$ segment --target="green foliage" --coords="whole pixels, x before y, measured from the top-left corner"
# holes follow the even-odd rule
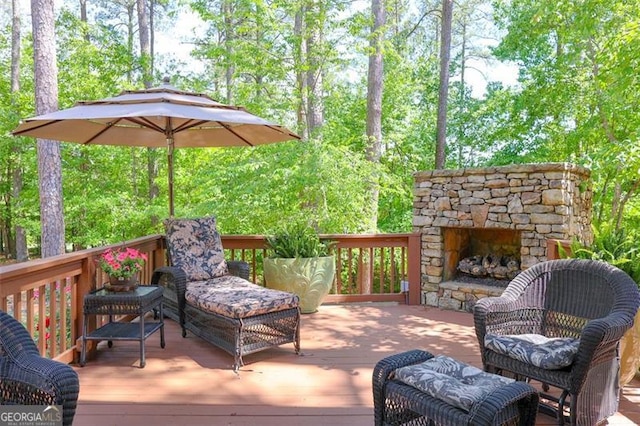
[[[626,272],[640,286],[640,251],[637,244],[638,236],[636,233],[628,233],[623,230],[615,230],[608,226],[594,227],[594,241],[592,245],[588,247],[576,241],[572,243],[571,249],[573,257],[577,258],[597,260],[603,261],[615,266]]]
[[[640,81],[635,70],[640,62],[640,53],[637,48],[640,38],[638,1],[604,0],[592,0],[585,2],[513,0],[496,2],[497,23],[507,32],[495,52],[498,58],[519,62],[521,91],[515,94],[509,113],[511,140],[525,142],[513,153],[522,157],[521,161],[570,161],[587,166],[593,170],[594,182],[594,212],[601,223],[609,222],[614,228],[622,228],[638,192],[639,151],[638,147],[640,118],[630,106],[640,103]]]
[[[213,214],[217,217],[222,233],[254,233],[269,234],[280,228],[283,222],[307,221],[316,224],[317,228],[327,233],[359,232],[364,203],[362,183],[369,166],[362,157],[343,147],[337,147],[318,141],[305,142],[293,141],[253,148],[225,148],[185,149],[176,151],[176,215],[189,217]]]
[[[305,258],[329,256],[332,251],[333,243],[329,241],[321,240],[314,228],[303,223],[293,223],[284,227],[278,232],[272,235],[266,237],[267,247],[273,254],[269,257],[278,258]]]
[[[433,167],[438,86],[438,55],[439,1],[391,4],[385,30],[382,120],[383,148],[379,165],[365,161],[366,82],[371,16],[366,8],[351,7],[349,2],[328,1],[307,11],[305,32],[294,33],[295,15],[303,3],[281,1],[267,2],[201,0],[185,2],[162,1],[154,11],[155,28],[170,27],[173,10],[188,6],[202,18],[204,33],[184,41],[195,45],[194,58],[202,68],[154,56],[155,84],[167,73],[176,87],[208,94],[222,101],[245,106],[249,111],[290,128],[304,127],[304,113],[298,117],[302,88],[297,76],[317,65],[322,69],[323,139],[284,143],[252,149],[180,149],[175,152],[175,201],[177,216],[217,215],[223,233],[273,233],[284,222],[309,221],[326,233],[358,233],[368,229],[366,189],[372,175],[379,176],[378,232],[411,232],[413,209],[413,173]],[[456,3],[448,136],[448,167],[472,167],[530,162],[571,161],[591,168],[594,191],[594,217],[614,229],[640,230],[640,201],[637,196],[640,165],[640,116],[633,106],[640,104],[640,82],[635,71],[640,63],[640,1],[592,0],[585,2],[514,0],[494,2],[495,21],[502,31],[500,44],[490,53],[484,40],[492,33],[487,0],[462,0]],[[168,209],[166,151],[63,144],[63,192],[68,247],[81,248],[116,242],[160,231]],[[115,95],[124,89],[142,88],[133,3],[97,1],[87,24],[77,19],[77,4],[64,0],[58,13],[56,31],[59,78],[59,104],[62,109],[76,102]],[[10,27],[0,38],[0,145],[0,226],[21,225],[27,232],[29,245],[36,248],[40,240],[37,159],[34,140],[9,136],[19,119],[33,115],[33,55],[28,28],[24,24],[20,92],[10,94]],[[468,81],[477,63],[472,58],[508,60],[519,65],[520,87],[506,88],[493,81],[482,99],[472,97]],[[323,35],[321,44],[314,47],[321,61],[315,65],[300,49],[304,38],[316,27]],[[23,187],[20,194],[13,194],[13,174],[22,170]],[[460,81],[462,59],[466,59],[466,81]],[[158,166],[156,182],[149,182],[149,170]],[[160,188],[157,196],[149,195],[153,184]],[[467,58],[462,58],[463,35]]]

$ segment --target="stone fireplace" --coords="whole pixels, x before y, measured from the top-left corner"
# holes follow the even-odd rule
[[[414,177],[414,232],[421,233],[421,299],[423,304],[447,309],[470,310],[478,298],[500,294],[510,279],[505,277],[502,286],[500,280],[462,279],[459,269],[460,261],[474,256],[486,259],[506,258],[523,270],[547,258],[547,239],[579,240],[586,243],[591,243],[591,210],[592,196],[589,169],[566,163],[545,163],[482,168],[417,172]]]

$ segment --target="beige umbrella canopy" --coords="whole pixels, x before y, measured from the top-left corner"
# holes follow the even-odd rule
[[[174,216],[173,183],[173,148],[194,147],[254,146],[301,138],[290,130],[254,115],[239,107],[218,103],[206,95],[181,91],[166,83],[157,88],[135,91],[124,91],[120,95],[102,100],[77,102],[73,107],[24,120],[12,133],[16,136],[30,136],[38,138],[80,143],[86,145],[91,144],[154,147],[168,147],[169,215]]]

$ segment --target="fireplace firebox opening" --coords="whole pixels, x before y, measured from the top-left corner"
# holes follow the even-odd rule
[[[470,228],[460,228],[446,227],[442,228],[444,245],[444,260],[443,281],[450,281],[461,279],[473,282],[474,279],[481,281],[488,279],[495,281],[505,280],[504,286],[520,271],[521,231],[508,229]],[[480,272],[476,269],[469,271],[469,264],[478,262],[480,269],[486,273]]]

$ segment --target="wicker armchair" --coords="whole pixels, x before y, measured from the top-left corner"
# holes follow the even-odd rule
[[[540,411],[556,416],[560,425],[567,421],[572,425],[593,425],[598,424],[617,411],[619,394],[618,375],[619,371],[618,344],[625,331],[631,327],[640,303],[640,295],[637,285],[626,273],[604,262],[588,260],[564,259],[539,263],[523,272],[510,282],[502,296],[482,299],[474,307],[475,327],[485,371],[513,374],[519,379],[539,381],[542,385]],[[568,365],[550,367],[540,362],[544,357],[539,353],[533,357],[517,346],[502,350],[505,346],[487,346],[496,338],[522,338],[524,335],[542,336],[552,341],[568,341],[575,350],[563,354]],[[546,394],[551,386],[562,391],[557,398]],[[561,353],[554,350],[547,353],[555,356]]]
[[[21,323],[5,312],[0,311],[0,405],[61,405],[63,409],[63,425],[71,425],[75,414],[79,389],[79,380],[76,372],[71,366],[41,356],[31,336]]]

